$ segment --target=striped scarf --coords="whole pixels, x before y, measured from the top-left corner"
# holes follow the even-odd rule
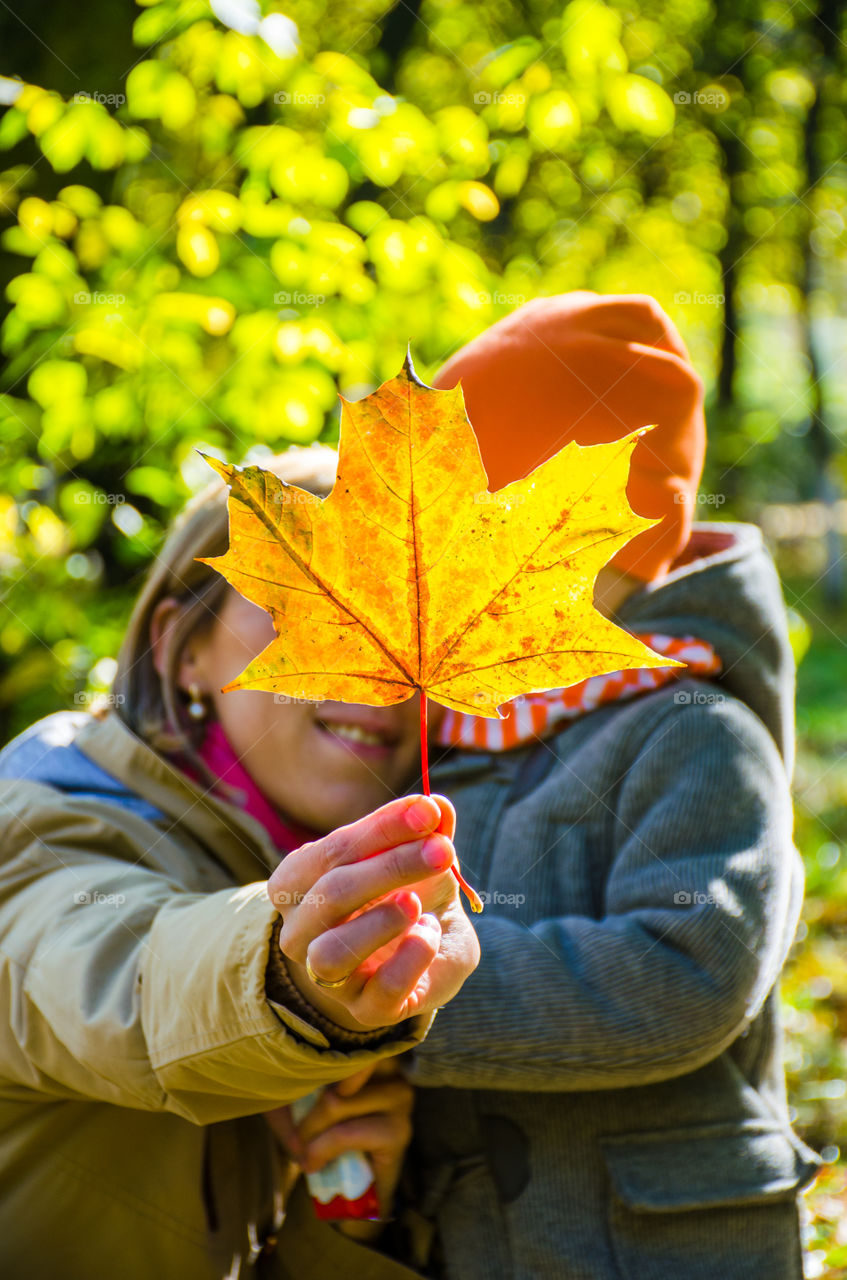
[[[497,720],[447,709],[435,738],[437,745],[493,751],[505,751],[536,738],[545,737],[565,722],[612,702],[627,700],[657,689],[682,676],[704,678],[714,677],[721,670],[721,661],[710,644],[691,637],[678,638],[656,633],[638,633],[636,637],[653,650],[687,664],[687,668],[667,667],[620,671],[591,677],[570,687],[518,696],[508,703],[504,720]]]

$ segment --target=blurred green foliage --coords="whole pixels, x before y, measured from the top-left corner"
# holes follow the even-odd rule
[[[809,1276],[835,1280],[847,1274],[847,755],[847,705],[843,696],[845,613],[829,613],[817,589],[810,590],[808,580],[795,578],[787,565],[786,597],[811,620],[810,644],[798,671],[798,757],[795,781],[796,838],[806,866],[806,897],[802,920],[782,984],[789,1093],[798,1128],[829,1163],[806,1198],[808,1215]]]
[[[97,4],[79,21],[113,31],[114,59],[103,45],[79,88],[83,40],[55,3],[40,64],[27,28],[5,16],[7,57],[19,46],[30,80],[5,65],[0,144],[8,163],[0,178],[8,282],[1,343],[8,362],[0,383],[0,545],[7,571],[6,616],[0,624],[0,697],[12,732],[74,690],[92,663],[114,653],[120,616],[174,509],[206,476],[196,445],[239,459],[249,452],[335,436],[339,392],[354,398],[397,371],[408,340],[424,378],[462,342],[531,296],[575,289],[653,293],[676,319],[708,384],[711,446],[706,486],[743,515],[763,500],[816,496],[823,476],[837,481],[844,408],[836,357],[845,242],[844,99],[838,14],[756,0],[613,3],[573,0],[561,7],[427,0],[417,6],[301,0],[281,11],[253,0],[155,0],[142,6],[134,24],[135,56],[120,45],[115,9]],[[813,336],[831,376],[815,378]]]
[[[0,378],[0,707],[6,737],[43,714],[108,687],[126,611],[173,512],[209,475],[195,448],[240,460],[293,443],[336,438],[339,393],[356,398],[399,369],[408,340],[424,379],[460,344],[530,297],[583,288],[653,294],[675,319],[707,384],[710,449],[704,488],[724,514],[754,517],[762,503],[837,499],[844,481],[847,201],[844,14],[837,0],[621,0],[408,2],[321,0],[143,0],[136,12],[98,0],[81,10],[62,0],[45,0],[37,13],[0,8],[0,198],[3,374]],[[847,1125],[844,803],[843,620],[808,583],[824,572],[835,582],[841,546],[831,539],[825,563],[788,564],[802,682],[798,834],[810,874],[805,931],[786,983],[792,1094],[802,1130],[833,1154]],[[810,1197],[815,1275],[847,1275],[844,1165],[833,1162]]]

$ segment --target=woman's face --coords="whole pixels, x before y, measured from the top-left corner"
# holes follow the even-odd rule
[[[205,631],[188,638],[180,667],[180,686],[187,690],[191,681],[199,685],[239,758],[263,793],[289,818],[322,834],[355,820],[403,792],[420,771],[419,722],[419,694],[392,707],[377,707],[333,701],[313,702],[283,701],[271,692],[242,690],[220,693],[221,687],[235,678],[274,638],[275,634],[270,615],[230,588],[214,623]],[[439,723],[444,709],[430,702],[427,711],[433,728]]]

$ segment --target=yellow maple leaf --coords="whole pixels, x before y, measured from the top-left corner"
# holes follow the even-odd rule
[[[360,402],[343,402],[337,477],[329,497],[319,498],[257,466],[238,468],[207,457],[208,462],[229,484],[230,542],[225,555],[206,559],[238,592],[270,613],[277,636],[225,689],[262,689],[294,697],[382,705],[403,702],[420,689],[422,712],[427,698],[458,711],[497,718],[499,707],[518,695],[566,686],[591,676],[629,668],[682,665],[656,653],[594,609],[595,576],[621,546],[656,522],[633,514],[625,495],[631,454],[640,430],[611,443],[583,447],[571,442],[526,477],[490,494],[476,438],[466,415],[461,387],[437,391],[419,382],[408,357],[402,371]]]

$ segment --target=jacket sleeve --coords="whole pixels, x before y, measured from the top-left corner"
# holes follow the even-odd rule
[[[425,1034],[432,1017],[410,1019],[377,1048],[334,1049],[324,1034],[266,998],[265,975],[275,915],[263,882],[201,894],[187,892],[167,876],[138,865],[138,849],[116,824],[111,830],[102,805],[57,793],[39,784],[4,781],[0,783],[0,979],[9,1026],[0,1037],[0,1096],[31,1102],[36,1094],[54,1099],[84,1098],[153,1111],[171,1111],[199,1125],[261,1112],[352,1074],[372,1061],[407,1050]]]
[[[476,922],[483,956],[477,970],[438,1018],[426,1042],[414,1051],[406,1074],[416,1085],[527,1090],[588,1090],[648,1084],[695,1070],[720,1054],[755,1017],[778,977],[795,932],[802,898],[802,864],[792,842],[791,800],[784,767],[766,727],[742,704],[729,699],[723,704],[672,705],[651,730],[615,794],[603,798],[610,817],[595,856],[608,862],[603,918],[574,915],[539,920],[530,926],[486,913]],[[544,851],[526,848],[519,854],[530,866]]]

